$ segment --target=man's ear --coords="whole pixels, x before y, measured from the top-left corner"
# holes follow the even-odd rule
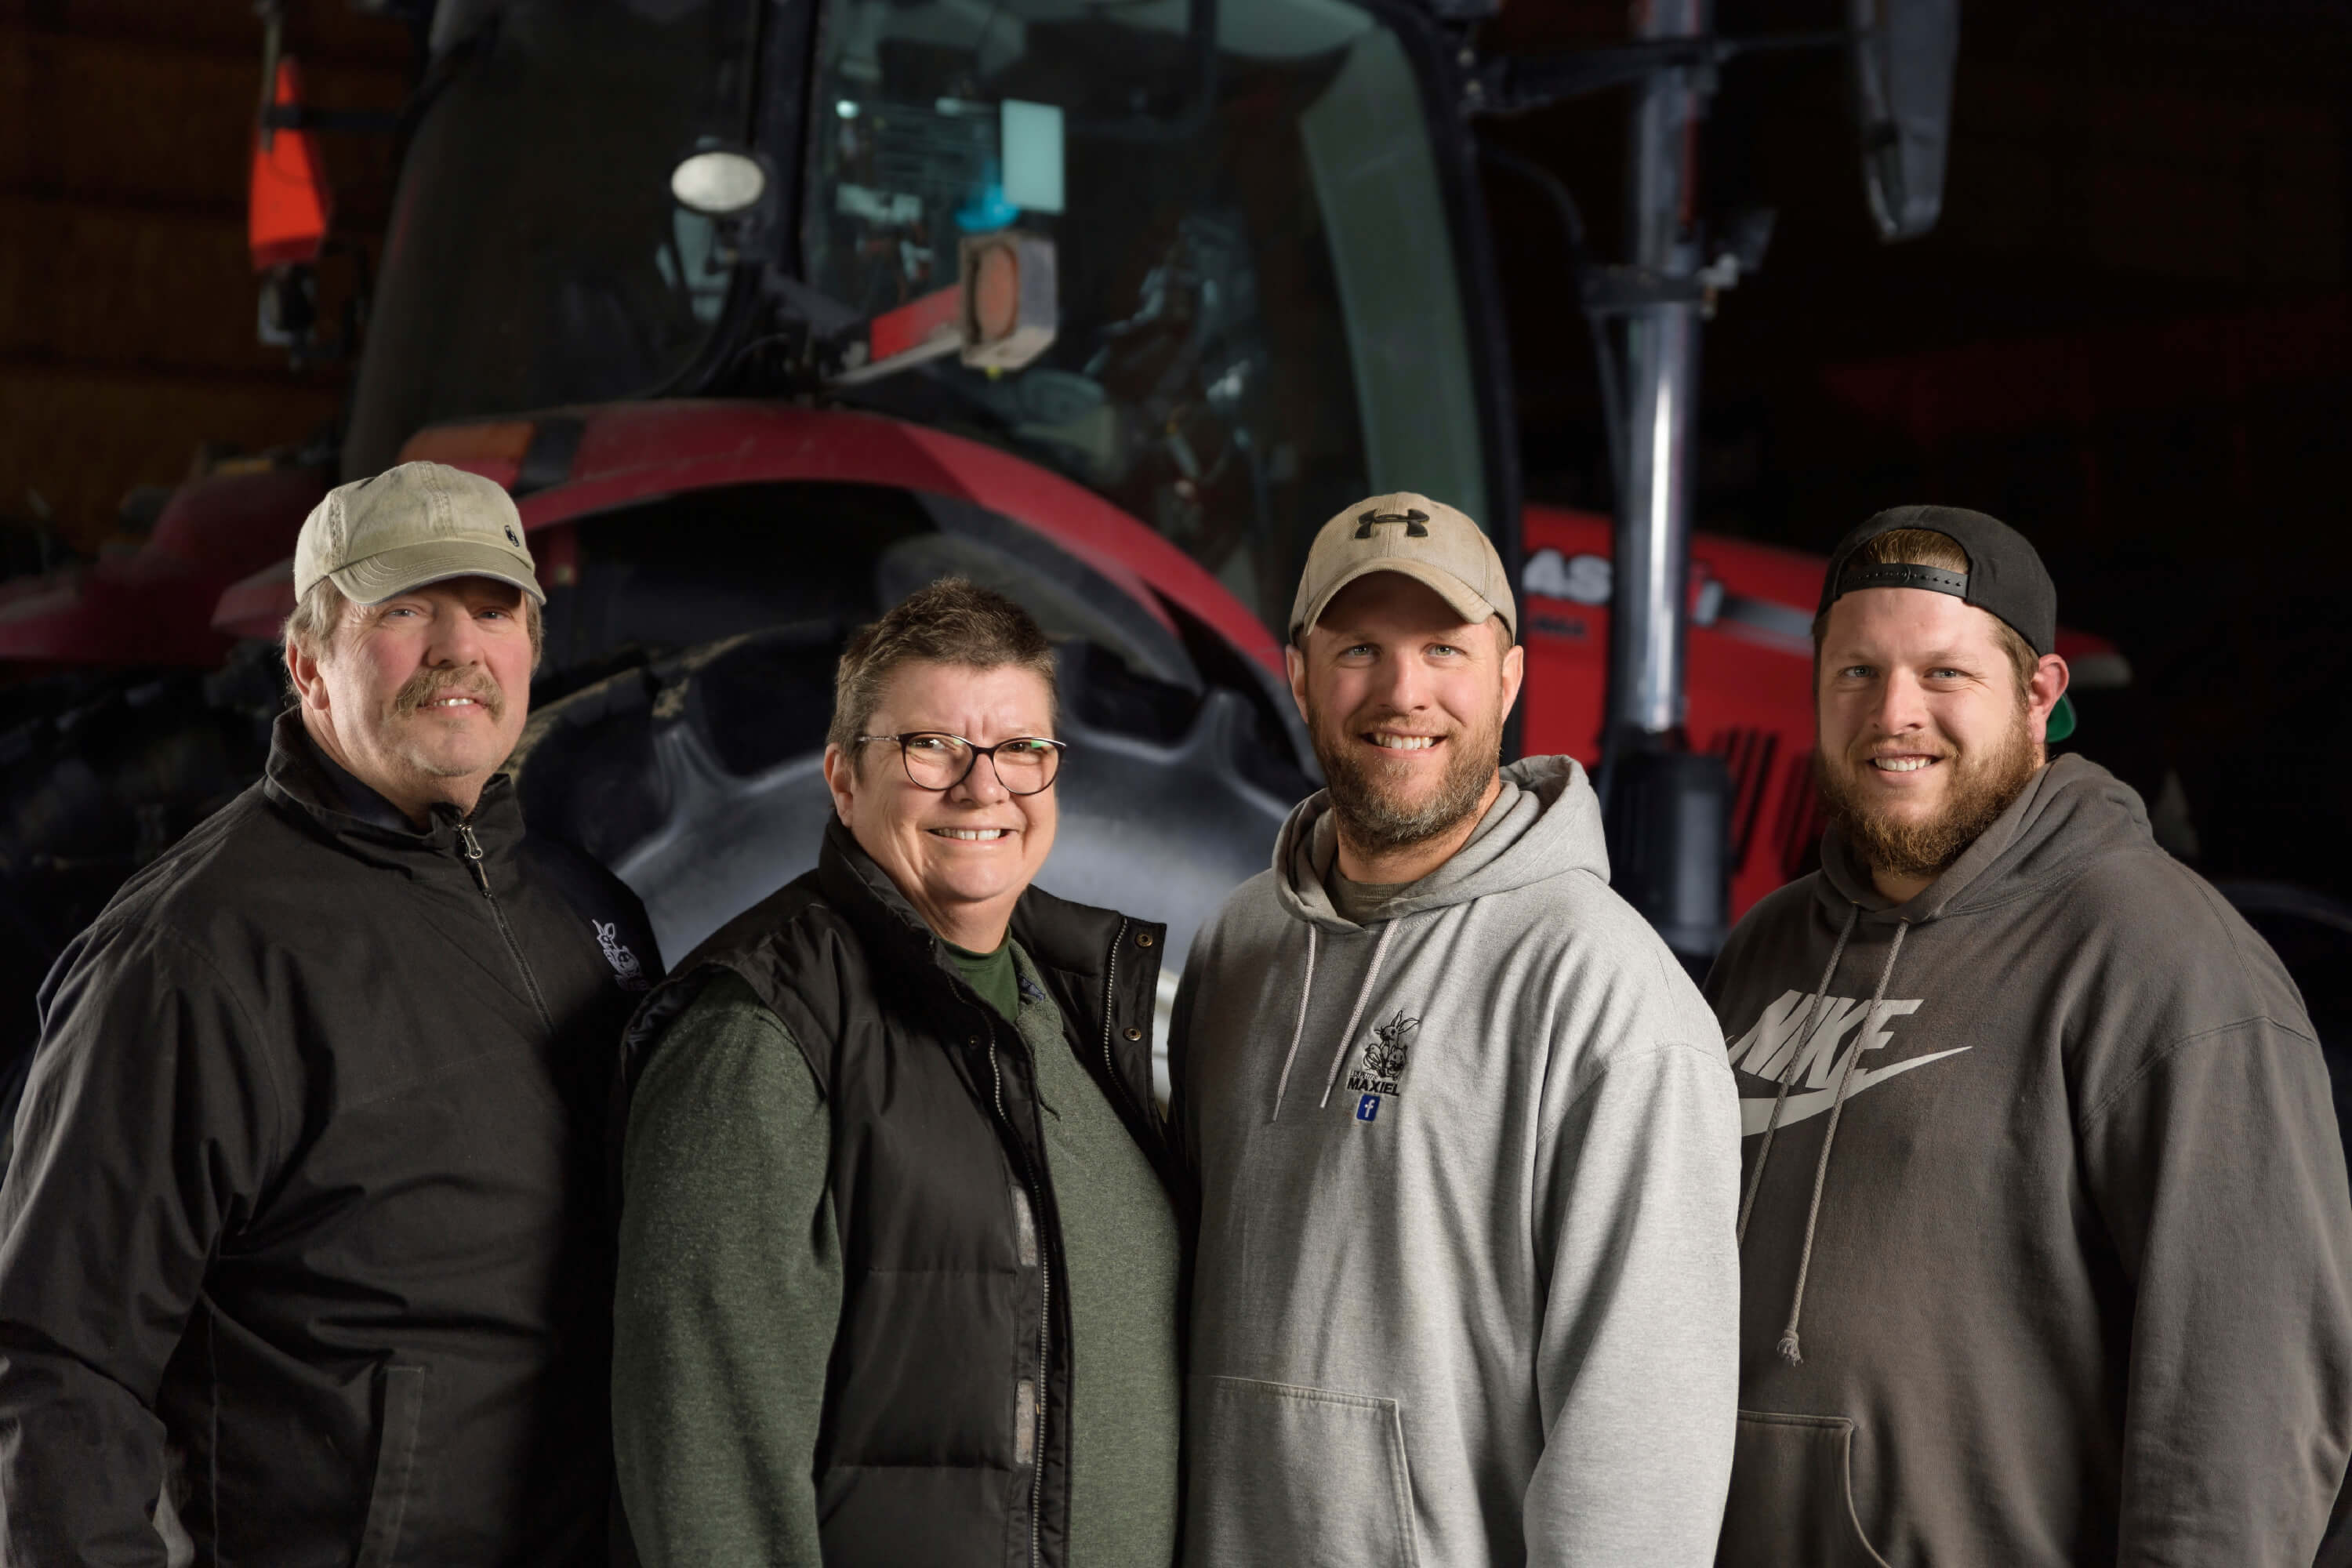
[[[2031,732],[2038,738],[2046,727],[2050,714],[2071,683],[2071,670],[2062,657],[2053,654],[2042,656],[2028,686],[2028,721]]]
[[[284,647],[284,661],[301,708],[323,713],[329,709],[328,694],[321,668],[321,661],[312,655],[299,639],[289,638]]]
[[[1506,717],[1512,711],[1523,684],[1525,651],[1524,645],[1514,644],[1504,655],[1502,664],[1504,689],[1503,712]]]
[[[1307,664],[1304,651],[1294,643],[1285,646],[1285,659],[1291,693],[1302,721],[1307,720],[1308,712],[1307,691]]]

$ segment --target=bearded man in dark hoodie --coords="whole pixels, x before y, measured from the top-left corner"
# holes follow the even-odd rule
[[[2209,886],[2157,847],[2138,796],[2094,763],[2045,752],[2072,727],[2051,579],[2029,542],[1993,518],[1953,508],[1909,507],[1881,513],[1850,534],[1832,557],[1815,625],[1818,780],[1831,819],[1818,871],[1769,896],[1737,928],[1706,983],[1743,1095],[1741,1413],[1720,1564],[2308,1564],[2328,1522],[2352,1438],[2352,1212],[2324,1064],[2298,994],[2273,953]]]

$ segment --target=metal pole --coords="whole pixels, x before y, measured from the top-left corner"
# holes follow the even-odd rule
[[[1608,712],[1614,753],[1645,738],[1678,738],[1684,722],[1691,456],[1698,368],[1700,306],[1695,298],[1640,304],[1625,315],[1626,420],[1625,484],[1617,516]],[[1688,282],[1701,267],[1694,220],[1696,140],[1704,91],[1691,69],[1655,71],[1639,89],[1632,115],[1629,227],[1633,274],[1667,283]],[[1703,35],[1710,22],[1708,0],[1634,0],[1636,36],[1647,39]]]
[[[1695,216],[1696,132],[1713,68],[1698,66],[1654,72],[1639,89],[1630,130],[1630,265],[1622,272],[1626,382],[1624,484],[1616,527],[1608,721],[1601,788],[1613,887],[1651,923],[1694,973],[1701,973],[1724,939],[1727,917],[1730,778],[1722,757],[1690,752],[1684,726],[1692,468],[1701,316],[1699,234]],[[1636,0],[1635,30],[1643,40],[1704,36],[1711,25],[1709,0]]]

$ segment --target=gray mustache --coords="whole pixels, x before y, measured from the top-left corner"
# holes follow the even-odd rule
[[[484,677],[451,677],[433,672],[421,672],[401,687],[392,701],[392,711],[398,717],[413,717],[427,704],[447,696],[463,696],[478,700],[494,720],[503,718],[504,703],[502,692],[496,683]]]

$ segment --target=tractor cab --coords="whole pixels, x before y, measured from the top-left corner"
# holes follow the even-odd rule
[[[1423,17],[1329,0],[1159,0],[1109,6],[1068,0],[835,0],[793,8],[739,0],[671,0],[583,7],[544,0],[445,0],[437,14],[353,401],[343,472],[376,471],[425,426],[556,406],[687,395],[793,400],[877,414],[985,443],[1091,490],[1179,547],[1267,626],[1279,626],[1305,545],[1319,521],[1360,495],[1405,487],[1444,495],[1490,524],[1511,490],[1497,402],[1503,355],[1468,290],[1478,269],[1467,137],[1441,108],[1444,36]],[[896,369],[876,324],[955,287],[967,242],[995,233],[1046,242],[1051,258],[1050,341],[1019,370],[936,355]]]

